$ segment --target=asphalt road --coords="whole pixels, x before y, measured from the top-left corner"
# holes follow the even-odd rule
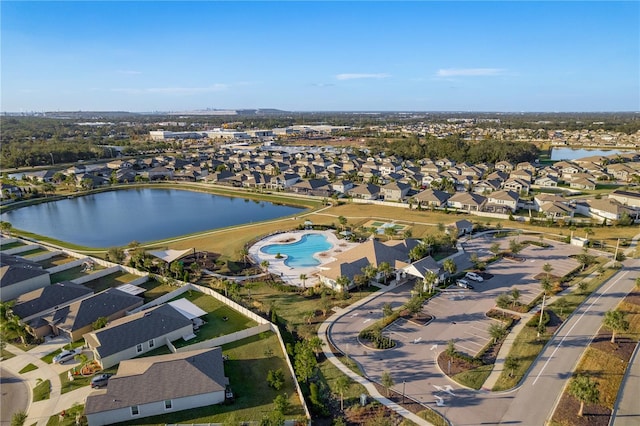
[[[431,303],[437,318],[425,328],[402,324],[392,327],[390,332],[399,345],[392,351],[377,351],[368,349],[357,342],[358,332],[382,316],[382,307],[387,301],[395,308],[401,306],[409,297],[413,282],[400,286],[345,314],[332,325],[330,335],[335,345],[359,363],[366,377],[379,382],[384,371],[391,371],[395,384],[394,389],[435,408],[455,425],[477,425],[506,424],[543,425],[550,416],[566,383],[583,352],[601,325],[604,312],[615,307],[632,288],[640,266],[640,260],[632,259],[624,262],[624,268],[590,297],[560,329],[544,350],[519,388],[510,392],[496,393],[466,389],[452,382],[440,370],[434,359],[450,339],[454,339],[458,346],[471,352],[486,333],[486,325],[482,325],[483,315],[494,303],[497,294],[509,290],[514,284],[532,295],[540,289],[532,277],[541,271],[543,263],[550,262],[558,272],[572,266],[567,257],[570,252],[581,250],[572,246],[560,245],[552,249],[529,248],[521,253],[528,261],[511,263],[499,262],[487,270],[496,276],[483,283],[473,283],[476,291],[456,290],[439,296],[425,305],[425,311],[429,312]]]
[[[3,368],[0,368],[0,424],[5,425],[10,425],[13,414],[22,410],[26,410],[28,406],[29,391],[26,383],[18,377],[13,375]]]

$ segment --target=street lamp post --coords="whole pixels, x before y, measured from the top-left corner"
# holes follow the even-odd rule
[[[50,152],[51,159],[52,161],[52,165],[55,165],[54,161],[54,157],[52,152]]]
[[[403,385],[402,400],[403,405],[405,401],[405,390],[406,382],[407,381],[403,380]]]

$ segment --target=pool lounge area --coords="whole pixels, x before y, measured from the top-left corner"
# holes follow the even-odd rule
[[[299,278],[302,273],[308,277],[304,285],[308,287],[314,286],[319,280],[314,274],[318,271],[318,267],[334,260],[336,254],[349,250],[359,244],[338,239],[333,231],[290,231],[269,236],[250,247],[249,254],[254,262],[258,264],[265,260],[269,262],[269,271],[276,275],[280,275],[284,282],[291,285],[303,286],[303,282]],[[279,252],[282,258],[276,258]]]

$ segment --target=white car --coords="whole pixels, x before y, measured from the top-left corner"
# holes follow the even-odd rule
[[[456,283],[457,286],[462,288],[469,289],[473,290],[474,288],[469,282],[463,279],[459,279]]]
[[[479,282],[483,282],[483,277],[473,272],[468,272],[467,274],[466,272],[465,278],[475,281]]]
[[[62,352],[57,355],[53,358],[53,363],[62,364],[66,363],[65,362],[73,360],[74,358],[77,354],[76,350],[63,350]]]

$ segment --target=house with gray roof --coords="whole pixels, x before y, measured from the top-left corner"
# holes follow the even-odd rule
[[[93,296],[73,303],[64,307],[62,307],[43,317],[43,320],[47,322],[50,328],[47,334],[62,335],[68,337],[74,342],[82,338],[84,334],[92,330],[92,324],[99,318],[104,317],[111,321],[124,316],[126,312],[136,308],[142,305],[144,299],[140,297],[131,295],[115,288],[110,288]]]
[[[397,182],[392,182],[385,185],[380,188],[385,201],[403,201],[406,196],[411,188],[409,184],[395,181]]]
[[[358,198],[368,200],[375,200],[379,198],[380,192],[380,186],[370,183],[366,183],[364,184],[358,185],[348,191],[348,194],[354,198]]]
[[[51,284],[49,272],[41,267],[42,265],[25,259],[18,256],[0,253],[0,301],[4,302],[15,299],[25,293],[45,287]]]
[[[438,207],[443,207],[446,203],[449,198],[450,198],[450,194],[444,191],[437,190],[431,189],[427,189],[414,196],[414,200],[421,206]]]
[[[197,408],[224,402],[226,388],[229,382],[225,375],[221,348],[217,347],[158,356],[122,361],[116,374],[110,378],[105,389],[94,391],[86,397],[85,412],[89,426],[99,426],[162,414]]]
[[[65,282],[56,283],[40,288],[24,294],[18,297],[11,309],[25,324],[34,319],[46,315],[54,310],[93,295],[93,290],[83,285],[74,283],[70,281],[63,281]]]
[[[159,306],[124,317],[115,320],[102,329],[88,332],[84,336],[87,345],[94,355],[94,359],[100,363],[103,369],[117,364],[124,360],[130,359],[165,345],[169,342],[193,335],[193,322],[169,304],[164,304]]]

